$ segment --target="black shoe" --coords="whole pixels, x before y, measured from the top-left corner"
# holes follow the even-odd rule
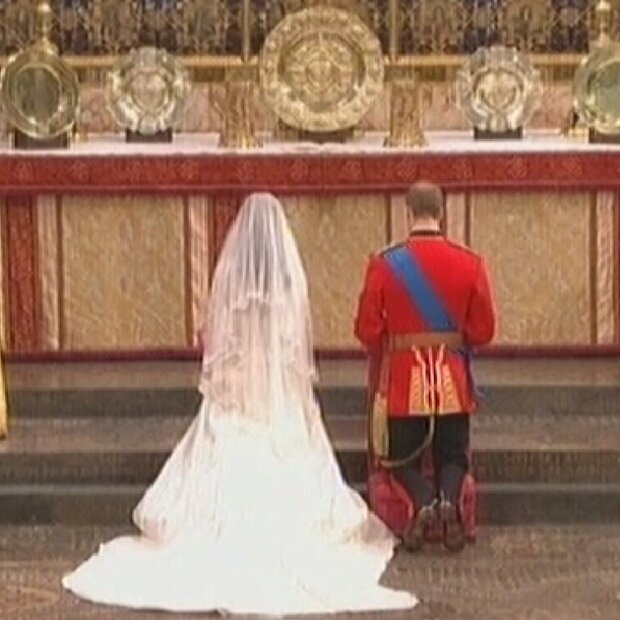
[[[447,500],[442,500],[439,506],[439,512],[444,528],[444,536],[443,541],[444,545],[449,551],[458,552],[464,548],[466,543],[466,538],[465,533],[458,511],[457,507]]]
[[[426,532],[428,527],[436,518],[434,505],[429,505],[421,508],[415,516],[410,520],[405,529],[402,537],[403,545],[408,551],[413,552],[418,551],[422,546],[424,542]]]

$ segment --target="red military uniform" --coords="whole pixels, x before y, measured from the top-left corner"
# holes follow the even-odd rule
[[[458,327],[464,348],[490,343],[495,331],[495,312],[485,262],[471,251],[447,240],[439,233],[412,234],[406,243],[407,249],[414,254],[421,269]],[[457,346],[434,347],[433,368],[429,368],[429,359],[423,346],[394,351],[389,358],[389,384],[387,388],[387,415],[393,417],[464,412],[469,414],[475,410],[476,404],[467,366],[467,360]],[[404,285],[391,270],[382,252],[371,258],[359,304],[355,333],[375,362],[382,356],[387,337],[403,334],[420,334],[422,345],[429,329],[417,308],[411,303]],[[378,378],[375,373],[370,382],[375,385]],[[376,374],[378,364],[372,364]]]
[[[397,534],[402,534],[422,507],[431,505],[435,494],[458,505],[465,536],[473,541],[475,525],[475,482],[468,472],[469,416],[476,408],[474,387],[469,366],[469,352],[472,347],[489,343],[495,332],[495,312],[487,271],[483,260],[470,250],[448,241],[439,232],[425,231],[412,234],[404,244],[371,257],[359,306],[354,332],[369,352],[372,409],[369,419],[369,497],[371,506]],[[437,538],[442,536],[439,530],[429,530],[426,537]]]

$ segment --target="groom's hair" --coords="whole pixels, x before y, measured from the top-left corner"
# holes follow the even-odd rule
[[[430,182],[418,182],[411,186],[407,192],[406,197],[406,203],[413,217],[418,218],[430,217],[437,220],[443,219],[444,211],[444,198],[443,193],[440,187]]]

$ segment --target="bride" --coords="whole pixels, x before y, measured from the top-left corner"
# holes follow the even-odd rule
[[[204,323],[204,354],[200,384],[203,400],[197,416],[132,514],[141,536],[123,536],[101,546],[99,552],[62,580],[65,587],[84,599],[108,604],[179,611],[209,611],[279,615],[414,607],[416,597],[377,584],[396,543],[384,524],[369,512],[361,498],[344,483],[328,440],[312,388],[314,370],[307,282],[296,244],[277,199],[268,193],[252,194],[245,202],[225,243],[214,277]]]

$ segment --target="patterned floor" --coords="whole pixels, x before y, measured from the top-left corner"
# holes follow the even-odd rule
[[[388,570],[385,581],[389,585],[413,590],[423,602],[413,612],[350,614],[342,617],[349,620],[614,620],[620,617],[620,525],[576,527],[490,528],[483,531],[476,545],[457,556],[446,555],[439,549],[428,549],[415,556],[399,553]],[[157,620],[212,617],[205,615],[182,616],[150,612],[133,612],[82,603],[60,589],[60,576],[96,548],[99,542],[120,533],[119,529],[109,528],[25,527],[0,527],[0,617],[4,620],[84,620],[92,618],[122,620]]]

